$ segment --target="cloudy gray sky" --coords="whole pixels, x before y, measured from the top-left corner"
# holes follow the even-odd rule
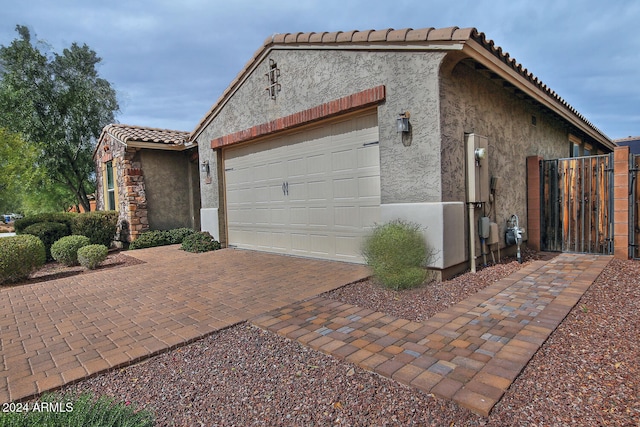
[[[0,0],[0,45],[9,45],[17,36],[15,25],[27,25],[38,39],[46,40],[57,52],[74,42],[85,43],[103,59],[98,72],[117,89],[121,109],[117,117],[119,123],[191,131],[267,37],[275,33],[399,28],[449,27],[477,27],[611,138],[640,135],[640,35],[637,25],[640,20],[640,2],[633,0],[548,0],[526,1],[513,0],[469,1],[285,0],[272,1],[220,0]]]

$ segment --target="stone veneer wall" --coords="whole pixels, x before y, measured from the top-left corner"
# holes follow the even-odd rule
[[[96,168],[96,200],[97,210],[105,210],[106,206],[104,198],[103,178],[103,164],[112,160],[116,174],[115,178],[117,189],[117,209],[119,213],[118,230],[119,240],[123,242],[130,242],[134,240],[143,232],[149,229],[147,210],[147,202],[145,189],[144,176],[142,172],[139,153],[135,149],[129,148],[107,134],[100,142],[94,159]]]

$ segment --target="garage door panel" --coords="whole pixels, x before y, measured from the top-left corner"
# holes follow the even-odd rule
[[[358,185],[357,196],[360,198],[380,198],[380,193],[379,176],[365,176],[363,177],[359,177],[357,184]]]
[[[356,178],[350,177],[351,178],[333,179],[333,195],[335,200],[348,199],[353,199],[357,198],[358,192],[358,188]]]
[[[353,149],[346,149],[344,150],[337,150],[332,153],[332,172],[351,171],[357,167],[357,159],[355,153]]]
[[[330,222],[331,218],[330,219],[329,209],[326,207],[311,207],[308,209],[309,217],[309,224],[308,222],[309,227],[326,227],[330,226]]]
[[[336,227],[343,227],[358,228],[360,227],[360,223],[358,215],[358,208],[355,206],[336,206],[334,209],[334,223]]]
[[[361,238],[358,236],[337,236],[335,242],[336,252],[336,256],[342,258],[355,260],[360,257],[361,247]]]
[[[375,225],[380,219],[380,210],[379,206],[360,206],[358,209],[359,212],[358,217],[360,220],[360,225],[363,229],[367,231],[372,230]]]
[[[225,178],[229,243],[244,248],[331,259],[362,262],[359,245],[363,236],[379,218],[380,190],[377,114],[346,120],[259,143],[225,151]]]

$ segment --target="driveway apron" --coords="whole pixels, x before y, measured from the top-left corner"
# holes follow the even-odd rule
[[[368,275],[367,269],[360,265],[230,249],[198,254],[181,252],[176,245],[133,251],[126,254],[144,260],[144,264],[121,268],[115,268],[39,283],[0,289],[0,403],[24,399],[94,375],[103,371],[127,365],[198,339],[222,329],[264,313],[362,279]]]

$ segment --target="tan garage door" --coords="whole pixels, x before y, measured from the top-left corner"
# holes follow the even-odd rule
[[[259,143],[228,150],[225,154],[225,177],[229,244],[242,248],[345,261],[361,262],[360,248],[362,237],[379,218],[380,192],[380,176],[377,115],[373,114],[332,123]]]

